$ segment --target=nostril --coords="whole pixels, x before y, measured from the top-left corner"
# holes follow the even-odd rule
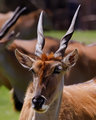
[[[42,96],[40,97],[39,97],[38,101],[42,104],[44,104],[45,100]]]
[[[32,99],[32,103],[35,104],[37,101],[35,97]]]
[[[45,99],[43,96],[37,96],[32,99],[32,104],[34,104],[34,107],[39,109],[42,108],[43,103],[44,105]]]

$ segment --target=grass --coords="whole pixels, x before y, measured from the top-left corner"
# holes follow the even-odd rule
[[[2,87],[4,86],[0,87],[0,120],[18,120],[19,118],[19,114],[20,113],[16,112],[15,111],[13,108],[12,104],[11,95],[9,91],[4,87]]]
[[[19,118],[19,113],[14,111],[11,100],[11,95],[8,90],[4,87],[0,87],[0,120],[6,119],[7,120],[18,120]],[[76,31],[73,36],[72,39],[79,41],[84,42],[87,44],[94,42],[96,42],[96,31]],[[50,36],[55,37],[60,39],[65,33],[64,31],[47,31],[49,32],[45,32],[46,37],[47,36]]]
[[[72,39],[77,41],[84,42],[87,44],[89,44],[93,42],[96,42],[96,31],[75,31],[72,37]],[[59,39],[60,39],[64,36],[65,32],[66,31],[49,31],[44,33],[46,34],[44,35],[48,36],[55,37]]]

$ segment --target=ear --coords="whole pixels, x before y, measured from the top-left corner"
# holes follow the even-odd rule
[[[71,67],[73,67],[76,63],[76,62],[78,59],[78,52],[76,48],[75,50],[70,53],[65,57],[64,58],[63,60],[62,60],[65,65],[66,63],[66,66]]]
[[[35,60],[32,58],[22,53],[18,50],[16,48],[15,53],[15,55],[20,64],[24,67],[30,69],[31,68],[33,63]]]

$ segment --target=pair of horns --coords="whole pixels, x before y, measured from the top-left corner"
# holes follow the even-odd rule
[[[57,57],[62,56],[63,58],[66,49],[68,45],[68,43],[71,38],[74,31],[74,28],[76,20],[80,7],[80,5],[79,5],[74,15],[70,26],[68,30],[61,40],[60,42],[60,46],[58,50],[55,52],[54,56]],[[42,50],[44,46],[45,42],[45,39],[43,33],[43,26],[42,28],[43,24],[43,18],[44,12],[42,11],[40,15],[37,29],[37,36],[38,34],[37,38],[37,42],[36,47],[35,54],[40,57],[43,52]]]

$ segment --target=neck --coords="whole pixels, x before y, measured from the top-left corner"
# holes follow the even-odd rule
[[[10,88],[14,88],[17,96],[18,96],[18,98],[22,103],[23,101],[24,96],[25,92],[24,91],[26,90],[28,83],[31,79],[32,77],[31,72],[28,71],[27,73],[26,69],[22,69],[22,66],[18,63],[14,54],[14,52],[4,49],[5,50],[0,51],[0,78],[2,78],[2,84],[6,86],[6,87],[12,89]],[[23,86],[22,84],[23,82]]]

